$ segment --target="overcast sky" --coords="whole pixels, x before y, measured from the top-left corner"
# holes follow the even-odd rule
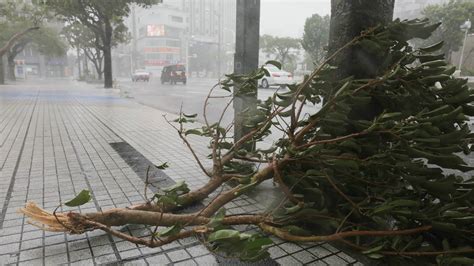
[[[316,13],[323,16],[324,15],[330,14],[330,0],[261,0],[261,35],[268,34],[280,36],[301,37],[303,33],[305,20],[313,14]]]

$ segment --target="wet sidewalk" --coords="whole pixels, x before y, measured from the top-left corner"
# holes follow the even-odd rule
[[[195,237],[153,249],[135,245],[97,231],[79,235],[45,232],[30,225],[16,211],[28,201],[34,201],[50,212],[60,203],[68,200],[85,188],[93,192],[93,201],[81,207],[80,212],[93,212],[116,207],[124,207],[144,201],[144,181],[147,165],[157,165],[167,162],[171,165],[165,172],[155,170],[153,179],[157,186],[165,186],[183,180],[192,188],[200,187],[208,179],[199,170],[191,155],[174,130],[163,119],[164,112],[138,104],[132,100],[120,98],[118,91],[101,89],[96,86],[64,80],[19,83],[0,87],[0,265],[53,265],[62,264],[85,265],[109,264],[158,265],[170,264],[181,265],[206,265],[227,264],[234,261],[225,260],[210,253]],[[355,259],[326,243],[311,245],[299,245],[275,240],[275,245],[270,248],[271,257],[265,264],[298,265],[336,265],[359,264]],[[254,212],[264,208],[260,199],[250,196],[241,198],[228,205],[228,213],[232,214]],[[190,142],[207,166],[211,163],[204,158],[208,155],[207,141],[194,136]],[[141,237],[150,233],[148,227],[128,226],[120,230]],[[271,190],[271,183],[265,187]]]

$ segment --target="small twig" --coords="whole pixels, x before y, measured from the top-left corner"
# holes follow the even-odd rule
[[[80,234],[78,233],[80,232],[75,229],[68,226],[61,221],[60,220],[56,213],[58,209],[63,205],[61,204],[59,205],[54,209],[53,213],[52,213],[58,223],[62,226],[67,229],[71,232],[75,234]]]
[[[208,102],[214,89],[220,85],[221,84],[217,83],[211,88],[205,100],[203,108],[203,116],[205,123],[208,128],[210,127],[210,125],[207,118],[207,110]]]
[[[354,207],[344,218],[341,222],[337,229],[336,228],[336,233],[339,233],[341,229],[347,220],[352,214],[354,211]]]
[[[147,194],[147,190],[149,183],[149,176],[150,164],[147,168],[146,173],[146,177],[144,191],[144,196],[147,201],[149,202],[152,200],[149,200]]]
[[[278,162],[275,155],[273,157],[272,164],[274,171],[274,180],[279,184],[280,188],[286,196],[290,201],[296,204],[300,204],[302,202],[293,196],[295,195],[292,194],[290,189],[286,185],[283,180],[278,166]]]
[[[363,131],[355,133],[354,133],[347,135],[338,137],[331,139],[315,141],[308,142],[308,143],[297,146],[295,149],[301,149],[316,145],[325,144],[337,143],[338,142],[352,138],[361,136],[365,135],[369,133],[368,131]]]
[[[166,117],[166,115],[163,115],[165,121],[177,131],[179,136],[183,141],[186,145],[195,159],[197,163],[203,172],[209,177],[213,176],[205,169],[199,158],[189,142],[183,135],[182,131],[181,131],[169,121]]]
[[[354,210],[355,208],[360,214],[359,206],[350,199],[345,193],[341,191],[329,175],[330,174],[325,173],[325,175],[328,181],[331,185],[337,192],[340,195],[353,206]]]
[[[99,229],[119,238],[123,239],[132,243],[147,246],[153,248],[161,246],[170,243],[179,239],[187,238],[191,236],[197,232],[194,230],[183,231],[177,234],[158,241],[152,241],[132,236],[113,229],[103,224],[90,220],[84,219],[83,223],[92,226],[97,229]],[[196,227],[197,229],[202,227]]]
[[[236,142],[234,144],[228,152],[224,155],[222,159],[222,163],[224,164],[232,159],[234,155],[234,151],[236,150],[245,143],[249,140],[263,128],[268,124],[266,123],[271,123],[272,119],[285,108],[280,108],[275,110],[272,114],[270,114],[266,121],[259,126],[242,137]]]

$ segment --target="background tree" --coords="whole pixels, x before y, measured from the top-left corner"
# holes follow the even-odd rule
[[[33,25],[41,25],[41,28],[37,31],[32,32],[17,40],[7,53],[8,71],[8,78],[11,80],[15,80],[15,62],[14,60],[19,53],[21,53],[26,46],[30,45],[40,52],[42,55],[51,56],[58,56],[66,54],[66,47],[57,30],[42,21],[53,19],[49,12],[42,7],[25,2],[18,3],[17,1],[6,1],[3,5],[2,12],[4,17],[8,22],[9,26],[3,32],[3,34],[10,35],[21,30],[32,26]]]
[[[4,55],[10,52],[12,48],[24,37],[34,31],[39,29],[44,19],[46,18],[47,12],[41,8],[37,8],[27,3],[18,3],[15,1],[3,1],[0,5],[0,15],[3,19],[0,23],[2,30],[0,33],[0,46],[4,46],[0,50],[0,85],[5,83],[3,60],[2,59]]]
[[[117,44],[114,40],[121,40],[113,36],[122,36],[127,32],[127,28],[124,23],[124,19],[130,12],[130,5],[135,4],[142,7],[148,7],[154,4],[161,2],[160,0],[122,0],[106,1],[84,0],[69,1],[57,0],[44,0],[42,3],[46,5],[48,9],[60,16],[65,21],[70,24],[79,23],[91,30],[100,42],[95,43],[96,47],[102,51],[104,60],[104,88],[110,88],[113,86],[112,67],[112,47]]]
[[[285,69],[291,72],[296,69],[296,64],[295,60],[298,53],[298,49],[300,49],[300,41],[297,39],[289,37],[283,37],[273,36],[265,34],[260,39],[260,47],[262,51],[270,55],[274,56],[273,60],[274,59],[279,61]]]
[[[92,63],[94,66],[98,79],[102,80],[104,70],[103,68],[104,54],[102,49],[100,49],[100,36],[89,28],[78,22],[74,22],[64,27],[62,31],[71,47],[76,49],[80,49],[84,54]],[[116,30],[116,34],[113,35],[112,46],[116,46],[120,43],[126,42],[130,40],[130,35],[125,28],[122,30]]]
[[[441,26],[436,30],[430,38],[424,41],[418,40],[415,45],[420,46],[424,46],[444,41],[444,46],[442,51],[448,60],[450,61],[452,51],[458,51],[462,45],[464,36],[464,32],[459,27],[468,19],[474,20],[474,1],[450,0],[448,3],[436,5],[430,5],[421,13],[432,22],[442,22]],[[471,33],[473,30],[471,27]]]
[[[309,55],[314,65],[319,65],[325,57],[327,52],[327,47],[329,39],[330,15],[327,15],[323,17],[317,14],[313,14],[311,17],[307,18],[305,23],[303,37],[301,42],[302,46]]]
[[[15,80],[15,61],[16,56],[22,52],[28,45],[34,48],[43,55],[48,56],[60,56],[65,55],[67,47],[64,42],[61,38],[58,31],[52,28],[48,27],[43,27],[36,31],[31,33],[19,39],[11,48],[7,53],[8,73],[8,78],[11,80]],[[11,27],[7,30],[14,30],[15,27]]]

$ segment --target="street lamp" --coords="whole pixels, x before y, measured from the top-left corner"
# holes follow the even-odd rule
[[[459,71],[462,71],[463,57],[466,44],[468,33],[471,28],[471,22],[469,18],[468,20],[464,22],[465,23],[460,26],[460,29],[465,31],[464,41],[462,46],[459,63]]]

